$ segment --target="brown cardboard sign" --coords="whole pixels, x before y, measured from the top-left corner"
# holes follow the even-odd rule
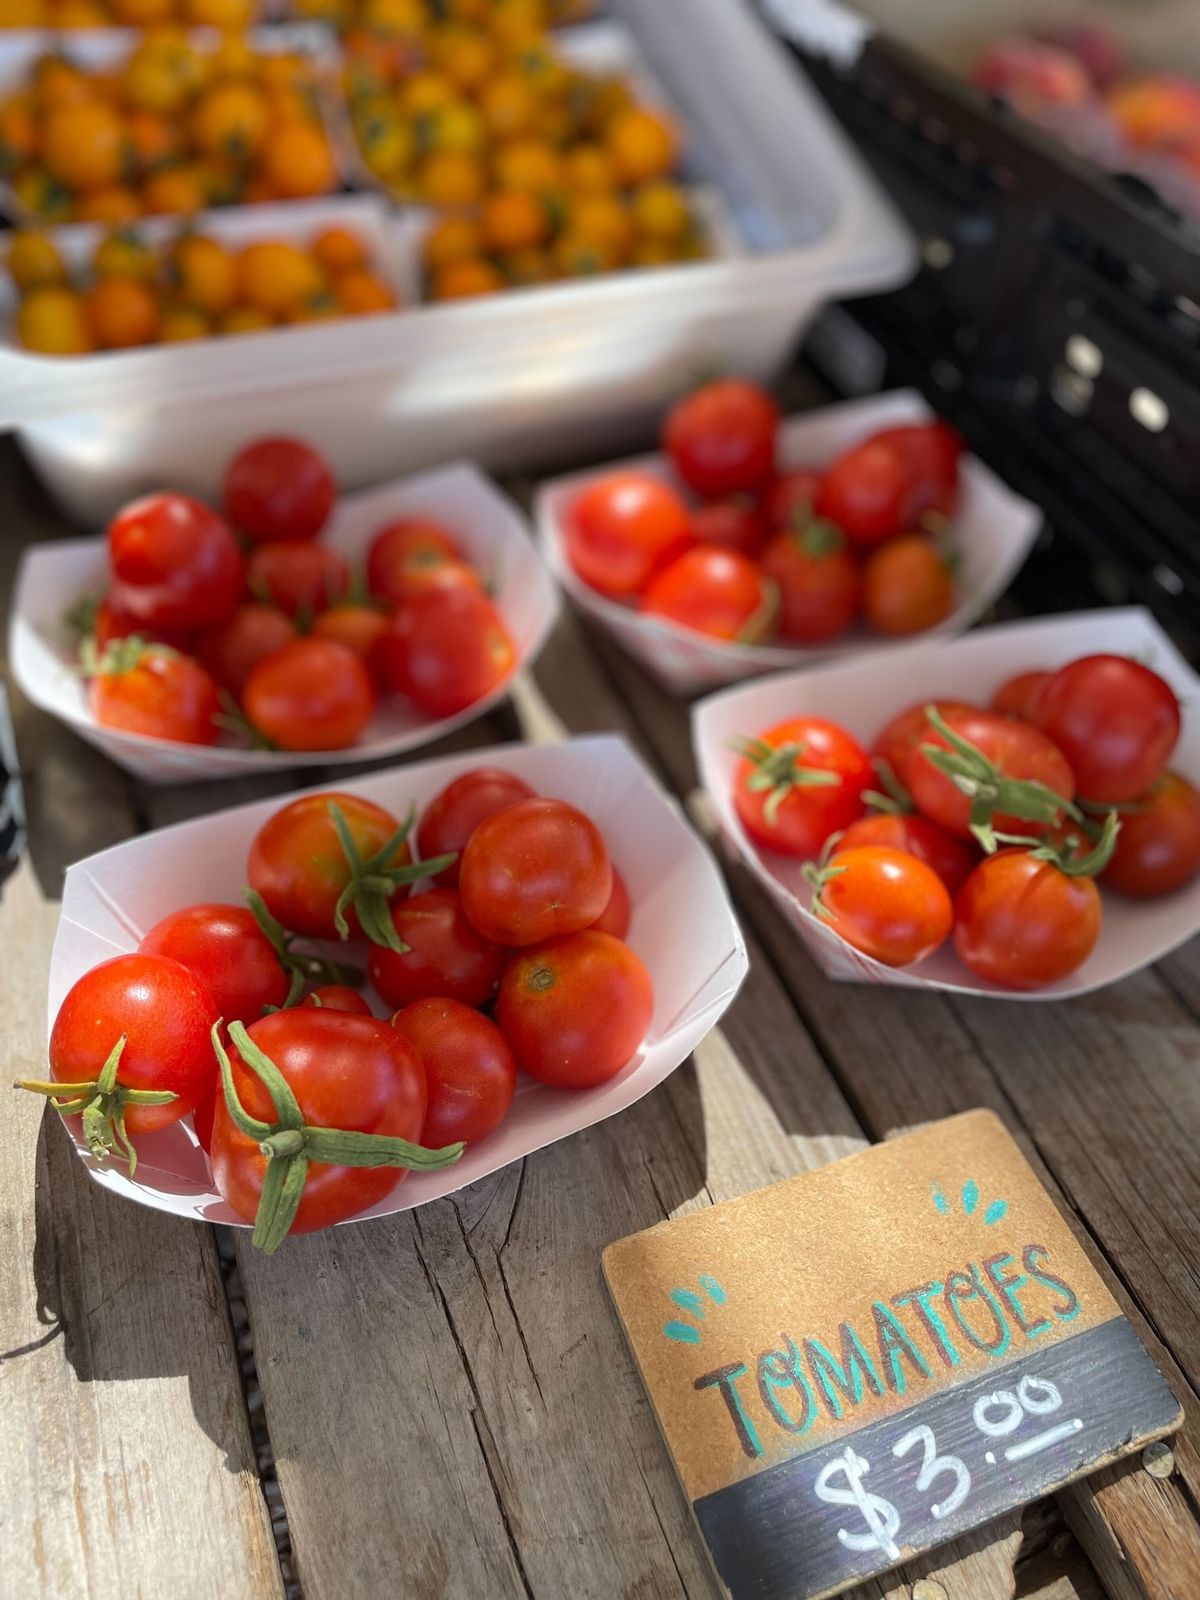
[[[810,1600],[836,1592],[1032,1499],[1179,1426],[1180,1407],[999,1118],[982,1111],[956,1116],[805,1175],[616,1242],[603,1253],[606,1279],[669,1449],[721,1579],[734,1600]]]

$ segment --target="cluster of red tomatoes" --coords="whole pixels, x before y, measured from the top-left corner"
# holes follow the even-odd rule
[[[1124,895],[1147,898],[1180,889],[1200,872],[1200,791],[1167,765],[1180,734],[1180,707],[1169,685],[1148,667],[1122,656],[1099,654],[1076,659],[1056,671],[1025,671],[1000,686],[986,710],[957,700],[922,701],[889,720],[868,753],[844,727],[815,716],[793,718],[744,743],[735,780],[735,808],[750,838],[766,849],[808,860],[814,911],[850,944],[887,965],[906,966],[931,954],[950,936],[959,959],[977,976],[1010,988],[1031,989],[1061,980],[1077,970],[1094,948],[1101,929],[1101,901],[1095,880]]]
[[[227,730],[265,747],[291,751],[333,750],[353,745],[364,732],[381,696],[402,695],[425,717],[448,717],[469,707],[505,680],[515,664],[515,650],[503,621],[452,531],[426,518],[404,518],[378,530],[369,550],[363,587],[340,554],[317,539],[334,505],[337,488],[321,455],[297,440],[264,438],[241,451],[225,473],[223,516],[194,498],[174,493],[153,494],[122,509],[108,529],[111,585],[97,609],[83,655],[93,713],[100,724],[123,731],[196,744],[212,744]]]
[[[955,590],[950,561],[938,542],[957,506],[960,438],[943,422],[892,427],[863,440],[823,467],[777,471],[778,409],[766,390],[745,381],[721,379],[678,403],[667,415],[662,441],[679,481],[701,501],[691,506],[680,490],[651,473],[630,469],[605,475],[584,488],[568,510],[565,533],[568,558],[583,582],[610,598],[720,641],[813,645],[834,639],[860,618],[882,635],[911,635],[940,623],[953,609]]]
[[[250,844],[248,905],[194,904],[168,915],[144,936],[137,952],[104,961],[76,982],[61,1005],[48,1045],[52,1081],[24,1086],[48,1094],[63,1115],[81,1117],[84,1140],[99,1159],[117,1148],[135,1166],[135,1139],[191,1115],[221,1196],[239,1216],[256,1222],[256,1242],[273,1250],[288,1233],[323,1228],[378,1204],[410,1169],[445,1167],[503,1123],[513,1099],[518,1071],[557,1089],[582,1089],[608,1080],[629,1062],[647,1034],[653,1011],[652,981],[642,961],[623,941],[631,917],[628,891],[594,822],[568,802],[539,796],[511,772],[481,767],[462,774],[428,804],[414,829],[372,801],[338,792],[301,797],[272,814]],[[381,1022],[351,982],[355,974],[297,944],[297,940],[366,940],[366,976],[394,1015]]]

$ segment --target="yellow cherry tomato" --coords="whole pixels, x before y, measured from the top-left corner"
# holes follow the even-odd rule
[[[17,338],[23,347],[41,354],[66,355],[84,354],[94,349],[94,343],[80,297],[69,289],[57,286],[42,286],[34,289],[21,300],[16,319]]]
[[[185,235],[177,241],[170,254],[168,268],[169,279],[182,302],[210,316],[218,316],[232,307],[237,296],[239,281],[238,260],[227,247],[214,238],[198,233]]]
[[[66,266],[57,247],[47,234],[33,229],[16,231],[10,235],[7,256],[8,271],[17,287],[24,292],[41,286],[66,284],[68,276]]]
[[[189,342],[210,337],[214,330],[210,319],[198,308],[187,305],[169,307],[163,314],[158,333],[159,341],[163,343]]]
[[[130,229],[119,228],[105,237],[96,248],[92,261],[92,272],[99,278],[115,277],[140,279],[148,282],[155,277],[157,268],[155,254],[141,237]]]

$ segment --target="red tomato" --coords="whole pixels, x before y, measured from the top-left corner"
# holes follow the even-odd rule
[[[1017,674],[1005,681],[993,696],[990,705],[990,710],[1006,715],[1015,716],[1034,725],[1038,725],[1038,711],[1042,690],[1053,674],[1044,670],[1033,670]]]
[[[582,1089],[607,1081],[627,1065],[643,1041],[650,1026],[654,1007],[653,984],[646,967],[630,948],[609,935],[590,928],[518,953],[505,971],[497,1004],[497,1022],[512,1048],[518,1065],[533,1078],[557,1088]]]
[[[1038,705],[1038,725],[1060,748],[1073,769],[1079,793],[1096,802],[1108,804],[1135,799],[1151,787],[1164,770],[1180,734],[1179,702],[1169,685],[1153,671],[1135,661],[1119,655],[1099,654],[1075,660],[1054,673],[1044,686]]]
[[[272,542],[258,545],[250,554],[245,577],[253,595],[274,605],[292,617],[312,616],[342,600],[349,590],[350,577],[347,563],[339,554],[326,546],[314,543]]]
[[[388,630],[389,616],[369,605],[343,603],[331,607],[317,616],[310,631],[312,637],[331,640],[342,645],[359,658],[373,675],[378,642]]]
[[[1111,861],[1101,876],[1105,886],[1127,895],[1144,898],[1169,893],[1191,882],[1200,872],[1200,793],[1187,779],[1169,771],[1132,807],[1124,812]]]
[[[206,1154],[211,1153],[212,1129],[215,1112],[216,1089],[196,1108],[192,1115],[193,1125],[199,1144]]]
[[[587,585],[608,596],[621,598],[641,593],[656,571],[668,564],[695,542],[689,511],[678,494],[659,479],[641,471],[625,471],[607,475],[586,486],[569,506],[565,522],[566,551],[572,567]]]
[[[827,468],[821,479],[814,508],[817,515],[836,524],[854,545],[869,548],[910,529],[912,522],[910,515],[912,481],[903,456],[896,446],[870,439],[843,453]]]
[[[1061,811],[1048,815],[1026,814],[1028,795],[1021,793],[1021,786],[1034,782],[1069,803],[1075,794],[1074,777],[1063,753],[1042,732],[1016,720],[987,711],[970,711],[945,715],[946,726],[973,746],[991,767],[990,776],[981,779],[975,805],[988,813],[992,827],[1000,832],[1033,835],[1044,833],[1061,817]],[[973,800],[957,786],[953,778],[938,770],[923,752],[926,744],[948,751],[950,744],[944,736],[932,729],[909,754],[899,775],[920,811],[956,834],[971,835]]]
[[[460,775],[430,801],[420,819],[417,832],[418,853],[425,860],[452,852],[456,853],[456,860],[436,876],[443,882],[456,885],[459,877],[461,853],[477,826],[505,807],[535,797],[535,792],[515,775],[498,768],[477,768]]]
[[[759,506],[747,497],[708,502],[692,512],[692,530],[699,544],[733,550],[748,556],[758,555],[769,533],[770,527]]]
[[[241,598],[245,577],[242,553],[225,521],[202,502],[180,494],[155,494],[134,502],[120,511],[109,526],[107,537],[113,578],[111,598],[120,610],[147,628],[158,630],[193,630],[217,625],[232,613]]]
[[[322,1009],[357,1015],[370,1016],[372,1011],[366,1000],[354,989],[344,985],[331,984],[318,987],[305,998],[304,1004]]]
[[[294,622],[275,606],[256,602],[245,602],[239,606],[226,621],[198,636],[193,647],[195,655],[217,683],[239,698],[250,672],[257,663],[298,636]]]
[[[823,718],[803,716],[780,723],[746,743],[734,779],[734,802],[740,821],[753,841],[765,848],[798,858],[817,858],[830,834],[844,829],[864,813],[863,793],[876,777],[865,752],[847,731]]]
[[[862,586],[859,570],[839,532],[830,524],[810,521],[805,528],[777,533],[762,554],[762,570],[777,584],[780,595],[779,633],[784,640],[801,644],[812,644],[835,637],[849,627],[859,611]]]
[[[202,745],[215,743],[219,729],[214,719],[220,710],[217,688],[208,673],[195,661],[164,646],[150,645],[142,647],[132,640],[110,647],[89,683],[89,699],[93,716],[103,726],[143,736]]]
[[[390,690],[406,695],[422,715],[441,719],[459,714],[503,684],[516,666],[516,651],[498,610],[485,595],[456,588],[412,597],[396,607],[387,632],[377,644],[375,658],[382,681]]]
[[[978,709],[966,703],[949,700],[922,701],[909,707],[892,718],[877,736],[871,752],[876,761],[884,763],[898,779],[902,774],[909,755],[931,732],[926,713],[930,702],[943,718],[963,713],[969,713]]]
[[[895,538],[870,554],[864,568],[863,607],[866,622],[877,632],[891,636],[903,636],[927,630],[945,619],[954,607],[955,587],[950,566],[929,536],[917,533]]]
[[[762,642],[773,631],[779,607],[778,587],[751,558],[732,550],[700,545],[688,551],[652,579],[642,598],[641,608],[644,614],[660,617],[713,639],[746,643]]]
[[[428,1102],[421,1142],[434,1148],[461,1141],[471,1145],[486,1137],[503,1122],[511,1105],[516,1083],[516,1065],[511,1047],[497,1026],[474,1009],[453,999],[432,997],[408,1005],[392,1018],[392,1026],[412,1046],[426,1071]]]
[[[1031,989],[1062,980],[1078,969],[1092,952],[1101,928],[1101,899],[1092,878],[1067,876],[1053,862],[1037,860],[1027,849],[1008,849],[982,859],[956,898],[954,944],[960,959],[978,977],[1010,988]]]
[[[939,419],[932,422],[904,425],[883,430],[873,438],[898,450],[908,466],[913,482],[912,496],[907,509],[910,523],[931,511],[949,519],[957,508],[959,484],[958,463],[964,447],[961,436],[947,423]]]
[[[904,967],[921,960],[938,948],[950,933],[954,920],[953,904],[944,882],[930,867],[909,852],[875,845],[850,848],[838,847],[825,870],[818,874],[820,887],[812,909],[849,944],[887,966]]]
[[[737,379],[723,379],[709,383],[675,404],[667,414],[663,431],[663,444],[682,480],[705,499],[762,489],[773,475],[779,410],[771,396],[757,384]]]
[[[490,1001],[499,982],[505,959],[503,951],[475,929],[464,913],[458,894],[451,888],[435,888],[390,906],[391,919],[401,942],[409,947],[404,954],[373,943],[367,956],[370,980],[389,1007],[400,1007],[425,998],[438,996],[478,1007]]]
[[[612,869],[612,889],[608,903],[600,917],[591,925],[594,930],[606,933],[618,939],[625,940],[631,922],[631,904],[627,886],[623,877],[614,865]]]
[[[404,518],[387,525],[374,536],[367,555],[366,569],[368,588],[371,594],[387,599],[400,599],[399,583],[404,573],[414,562],[426,564],[464,560],[463,551],[454,536],[440,524],[425,518]]]
[[[370,675],[360,659],[346,647],[331,640],[309,636],[295,640],[258,663],[247,678],[242,697],[243,711],[256,730],[279,749],[299,751],[343,749],[353,744],[369,723],[376,703]]]
[[[106,596],[96,609],[91,630],[97,650],[103,652],[109,644],[137,635],[148,642],[161,643],[178,650],[188,650],[190,635],[187,631],[152,629],[140,624],[137,618],[124,611],[111,596]]]
[[[612,868],[602,835],[587,815],[561,800],[531,799],[504,808],[476,826],[461,856],[460,885],[463,911],[482,935],[500,945],[524,946],[589,927],[604,913],[612,892]]]
[[[436,591],[461,590],[482,594],[486,592],[479,573],[465,561],[432,555],[428,557],[415,556],[405,564],[396,566],[389,572],[387,599],[394,605],[406,599]]]
[[[802,531],[813,519],[815,502],[820,482],[820,474],[809,469],[801,468],[787,471],[779,475],[769,486],[763,496],[762,507],[770,527],[776,531]]]
[[[289,980],[272,945],[247,907],[205,903],[186,907],[163,918],[147,932],[139,944],[140,953],[171,958],[187,968],[202,983],[225,1023],[236,1021],[251,1023],[263,1015],[264,1007],[282,1007],[289,993]]]
[[[875,813],[850,823],[838,844],[838,852],[866,846],[874,846],[908,853],[932,869],[942,881],[953,899],[978,860],[978,852],[964,840],[927,818],[914,814]]]
[[[301,441],[287,438],[264,438],[247,445],[230,463],[224,479],[223,500],[226,513],[247,539],[254,542],[311,540],[317,536],[327,521],[336,496],[336,484],[328,464],[316,450]]]

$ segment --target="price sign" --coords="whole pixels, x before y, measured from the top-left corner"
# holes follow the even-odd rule
[[[719,1577],[734,1600],[819,1600],[1029,1501],[1180,1426],[1180,1406],[1010,1136],[992,1113],[973,1112],[933,1125],[820,1170],[620,1241],[604,1252],[605,1275],[651,1401]]]

